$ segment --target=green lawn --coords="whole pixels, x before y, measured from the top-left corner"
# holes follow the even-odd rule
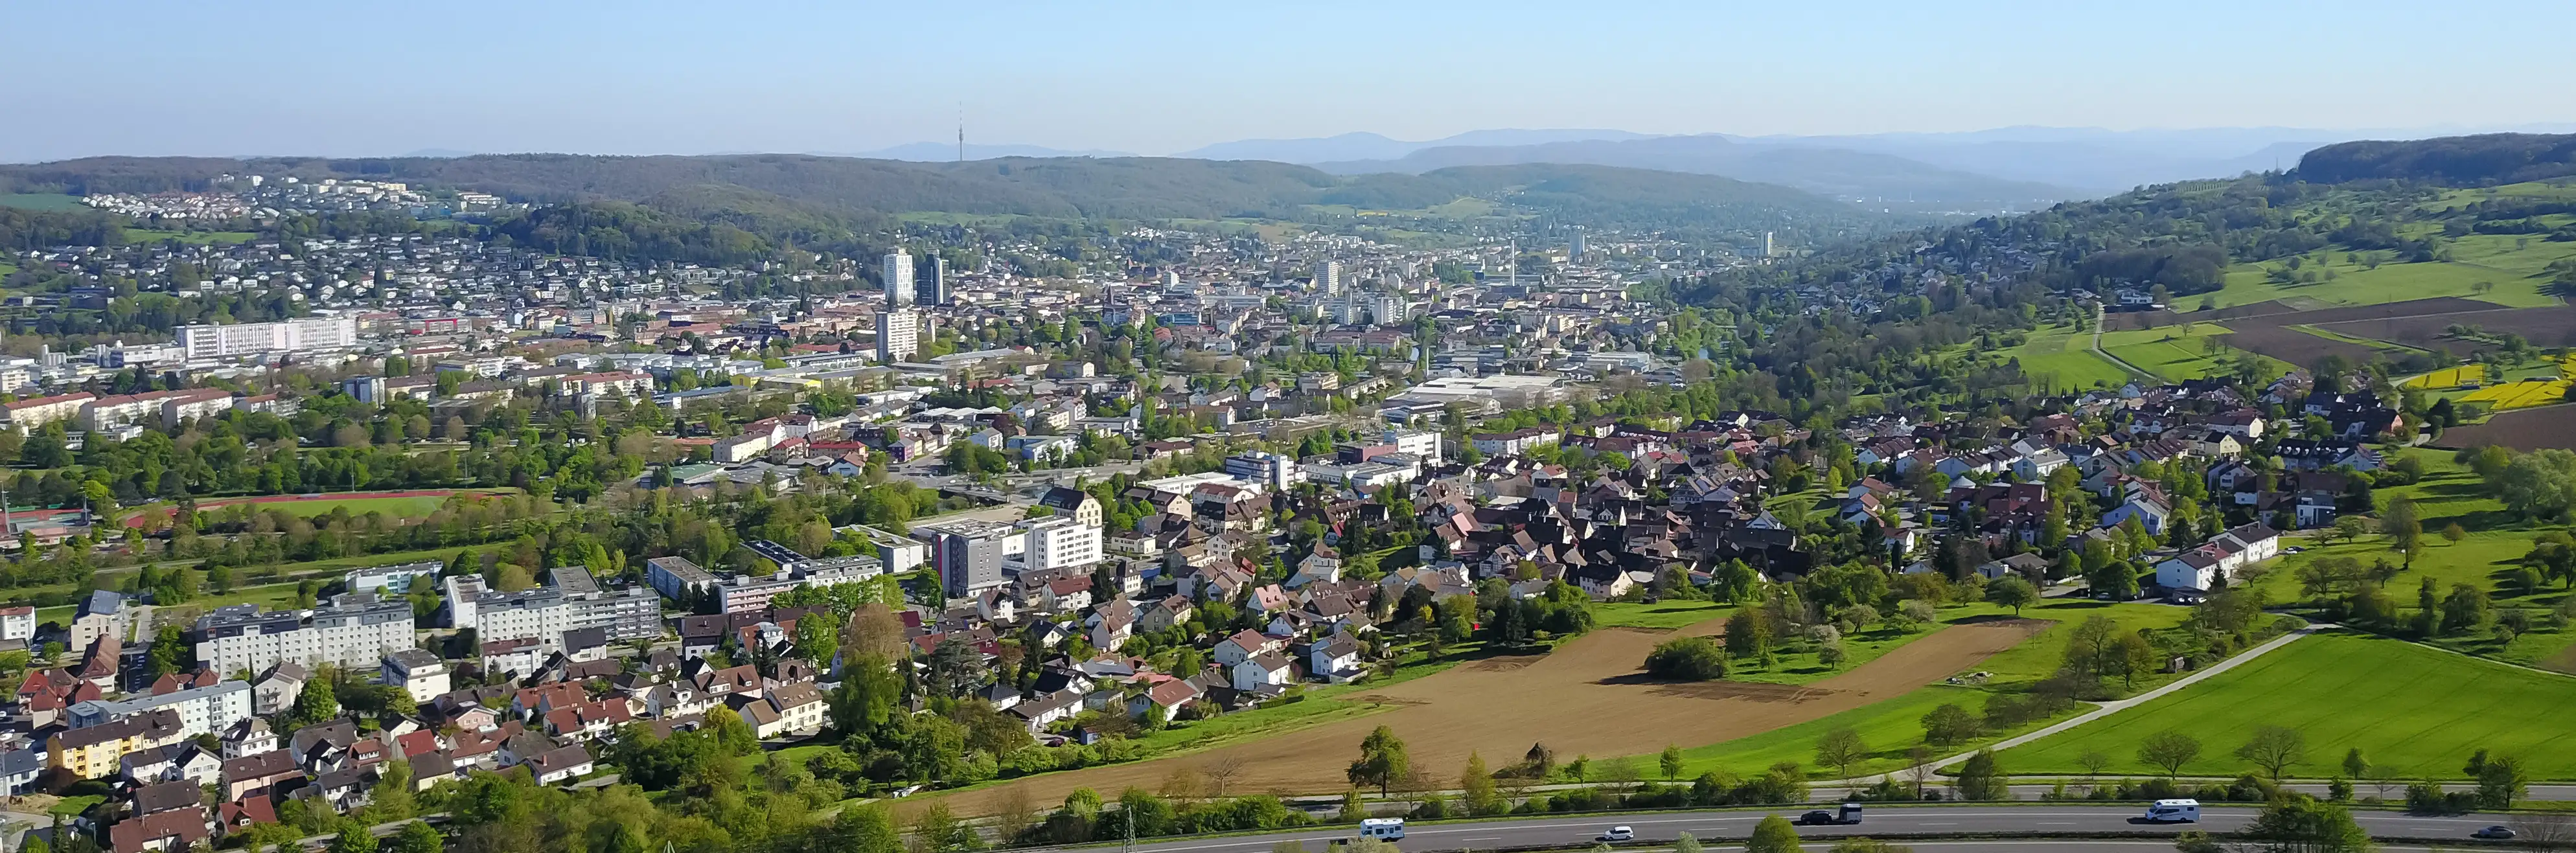
[[[2071,324],[2039,329],[2020,345],[2004,350],[1998,354],[2018,361],[2025,376],[2048,376],[2053,389],[2063,391],[2079,390],[2097,387],[2119,387],[2132,379],[2129,372],[2090,350],[2092,336],[2090,332],[2078,333]]]
[[[412,518],[427,516],[443,505],[447,498],[427,496],[343,499],[322,499],[266,502],[246,505],[255,511],[281,510],[300,516],[315,516],[328,514],[335,509],[345,508],[350,516],[360,516],[372,512],[379,512],[389,517]],[[218,507],[210,511],[221,512],[227,507]]]
[[[0,206],[43,211],[60,211],[86,209],[87,205],[77,196],[65,194],[38,194],[19,193],[15,194],[0,194]]]
[[[2105,352],[2169,381],[2196,379],[2229,372],[2233,351],[2223,350],[2213,357],[2206,341],[2232,331],[2216,323],[2199,322],[2177,327],[2105,332],[2101,344]],[[2267,365],[2274,375],[2289,370],[2290,365],[2266,358]]]
[[[2289,771],[2299,776],[2331,776],[2348,748],[2358,747],[2373,765],[2396,778],[2459,778],[2464,761],[2477,749],[2520,759],[2534,780],[2576,780],[2576,729],[2554,723],[2576,699],[2576,679],[2456,655],[2396,640],[2334,634],[2312,636],[2192,687],[2073,730],[2000,754],[2001,767],[2015,774],[2072,774],[2082,772],[2076,757],[2093,750],[2110,757],[2110,772],[2138,775],[2160,772],[2136,758],[2139,742],[2168,728],[2192,734],[2203,744],[2199,758],[2181,768],[2187,774],[2230,776],[2252,771],[2252,764],[2231,754],[2261,725],[2283,725],[2304,734],[2306,760]]]
[[[2023,610],[2022,617],[2057,621],[2058,625],[1978,664],[1972,671],[1992,673],[1984,683],[1973,685],[1932,684],[1877,703],[1803,723],[1726,742],[1683,750],[1689,777],[1719,767],[1741,775],[1757,774],[1776,762],[1790,761],[1809,766],[1809,776],[1839,776],[1839,769],[1814,766],[1814,744],[1824,733],[1846,726],[1853,728],[1872,750],[1870,761],[1853,767],[1854,773],[1884,772],[1902,767],[1911,749],[1923,740],[1922,716],[1941,705],[1954,703],[1973,713],[1981,713],[1990,697],[2017,693],[2057,670],[2074,625],[2095,614],[2111,618],[2125,630],[2174,626],[2188,614],[2185,608],[2135,603],[2114,604],[2070,599],[2051,599]],[[2007,609],[1978,604],[1943,610],[1944,620],[1954,623],[2012,615]],[[2011,731],[1986,732],[1978,742],[1988,743],[2043,726],[2049,721],[2035,721]],[[1973,748],[1973,742],[1936,748],[1944,756]],[[2171,677],[2140,681],[2135,687],[2142,691]],[[1656,756],[1637,756],[1640,767],[1654,767]],[[1734,676],[1739,680],[1770,680],[1753,673]]]
[[[1887,772],[1906,766],[1910,750],[1923,739],[1922,717],[1942,704],[1956,704],[1974,713],[1983,707],[1988,691],[1936,683],[1881,702],[1751,736],[1707,746],[1683,750],[1686,780],[1719,768],[1741,777],[1757,776],[1776,763],[1789,762],[1808,767],[1810,777],[1839,777],[1841,769],[1815,767],[1815,746],[1824,734],[1843,727],[1853,728],[1871,752],[1868,761],[1852,766],[1855,774]],[[1655,768],[1656,756],[1648,755],[1633,759],[1640,768]],[[1946,754],[1961,747],[1953,746],[1941,750]]]
[[[129,227],[124,231],[128,243],[152,243],[175,239],[183,243],[194,244],[232,244],[245,243],[257,238],[256,234],[249,232],[185,232],[172,230]]]
[[[2526,524],[2506,514],[2500,501],[2488,494],[2481,479],[2442,451],[2411,449],[2402,452],[2423,461],[2425,474],[2418,483],[2377,489],[2374,494],[2381,509],[2401,495],[2414,500],[2426,534],[2425,544],[2412,563],[2388,583],[2387,590],[2403,606],[2413,606],[2424,579],[2431,579],[2442,596],[2455,584],[2468,584],[2488,591],[2498,607],[2554,608],[2569,591],[2548,586],[2530,595],[2508,580],[2539,534],[2562,526]],[[2306,599],[2296,569],[2315,560],[2348,557],[2366,565],[2382,560],[2404,564],[2383,535],[2369,534],[2354,542],[2304,542],[2305,553],[2286,555],[2256,583],[2274,602],[2292,602]],[[2519,664],[2540,665],[2576,643],[2576,631],[2534,630],[2509,642],[2499,641],[2482,631],[2473,636],[2438,639],[2445,648]],[[2467,534],[2454,544],[2439,533],[2456,522]]]

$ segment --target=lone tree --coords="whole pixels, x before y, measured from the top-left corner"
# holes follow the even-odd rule
[[[2278,782],[2287,768],[2301,762],[2304,758],[2306,746],[2303,735],[2295,729],[2274,725],[2266,725],[2258,728],[2250,739],[2235,751],[2236,756],[2252,762],[2266,771],[2272,781]]]
[[[2016,616],[2027,606],[2039,598],[2038,590],[2027,580],[2017,575],[2008,575],[1988,584],[1986,598],[1989,603],[2012,608]]]
[[[1864,741],[1852,727],[1837,727],[1823,735],[1816,745],[1816,760],[1820,765],[1836,767],[1842,779],[1850,779],[1850,767],[1866,759],[1869,751]]]
[[[1668,782],[1672,781],[1680,775],[1684,768],[1684,759],[1682,751],[1676,744],[1668,744],[1659,755],[1659,768]]]
[[[2141,762],[2164,769],[2170,781],[2178,776],[2179,768],[2196,759],[2201,750],[2201,744],[2196,738],[2176,730],[2169,729],[2149,736],[2139,745],[2137,757]]]
[[[1796,830],[1785,818],[1775,814],[1767,816],[1757,824],[1746,845],[1746,853],[1803,853]]]
[[[1350,764],[1346,772],[1347,780],[1353,784],[1379,787],[1383,798],[1391,785],[1405,776],[1409,768],[1405,745],[1388,727],[1382,725],[1375,728],[1362,742],[1360,758]]]

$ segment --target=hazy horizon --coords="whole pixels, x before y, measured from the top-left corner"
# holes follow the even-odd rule
[[[425,150],[615,154],[875,151],[913,143],[953,143],[961,115],[970,143],[1166,155],[1235,140],[1314,138],[1362,131],[1413,142],[1490,128],[1611,128],[1646,134],[1815,135],[1960,132],[2013,127],[2106,128],[2482,129],[2563,123],[2576,113],[2550,33],[2576,29],[2576,6],[2535,2],[2494,3],[2473,15],[2392,3],[2161,4],[2152,8],[2076,9],[2041,3],[1994,3],[1973,12],[1892,3],[1717,5],[1652,3],[1581,9],[1529,4],[1314,4],[1291,9],[973,4],[718,8],[678,4],[453,5],[435,14],[302,2],[154,6],[140,13],[46,0],[12,9],[22,43],[0,56],[0,73],[31,84],[0,91],[0,108],[24,123],[0,139],[0,161],[27,162],[104,155],[390,156]],[[2476,51],[2423,49],[2475,41]]]

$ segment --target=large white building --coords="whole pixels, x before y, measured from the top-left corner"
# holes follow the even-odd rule
[[[883,257],[882,279],[889,309],[899,309],[912,303],[916,300],[914,260],[903,248],[899,247]]]
[[[1342,285],[1340,262],[1333,260],[1322,260],[1316,262],[1313,267],[1312,277],[1314,290],[1318,293],[1327,295],[1339,293]]]
[[[276,322],[221,325],[194,325],[181,328],[179,337],[186,356],[191,361],[275,352],[313,351],[351,348],[359,343],[355,316],[306,318]]]
[[[221,681],[211,686],[184,689],[165,694],[140,696],[118,701],[90,700],[74,704],[68,710],[69,725],[75,729],[101,725],[163,709],[177,712],[183,737],[218,733],[238,722],[253,716],[253,691],[249,683],[242,681]]]
[[[334,597],[331,605],[313,610],[308,620],[291,611],[261,613],[250,604],[225,606],[198,620],[194,630],[199,664],[218,673],[261,672],[282,661],[310,666],[328,662],[345,667],[373,667],[385,653],[415,647],[414,624],[411,603],[402,599],[380,600],[368,593],[349,593]]]
[[[909,310],[892,310],[877,313],[878,355],[880,363],[890,364],[915,360],[919,354],[920,318],[916,312]]]
[[[1033,519],[1019,523],[1027,538],[1022,559],[1027,571],[1041,572],[1056,569],[1078,570],[1099,562],[1103,556],[1103,538],[1101,528],[1081,523],[1072,518],[1059,516]]]

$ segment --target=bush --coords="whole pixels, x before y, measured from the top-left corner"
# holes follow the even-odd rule
[[[1701,681],[1724,678],[1727,673],[1727,657],[1723,648],[1707,637],[1684,637],[1670,640],[1658,645],[1646,658],[1643,666],[1649,674],[1659,678],[1674,680]]]

